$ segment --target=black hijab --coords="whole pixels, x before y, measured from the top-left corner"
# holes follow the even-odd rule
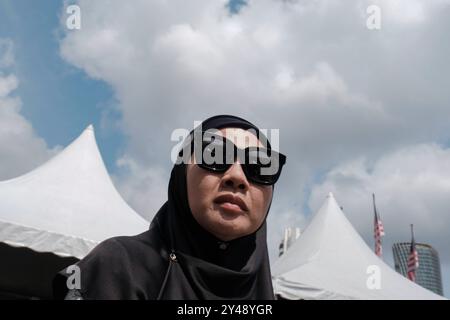
[[[269,299],[274,299],[266,240],[266,218],[255,233],[226,242],[221,241],[198,224],[192,214],[188,203],[186,179],[186,163],[174,164],[170,177],[167,202],[161,207],[152,221],[148,231],[133,237],[114,237],[103,242],[77,264],[81,271],[81,296],[86,299]],[[260,138],[262,134],[256,126],[241,118],[229,115],[222,115],[209,118],[201,124],[203,130],[233,127],[256,130]],[[64,269],[55,279],[54,285],[56,297],[64,295],[67,275]]]

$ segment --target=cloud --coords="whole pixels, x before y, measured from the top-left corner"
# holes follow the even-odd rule
[[[200,120],[211,114],[225,111],[246,116],[268,127],[282,127],[289,140],[288,152],[295,155],[297,149],[308,149],[308,161],[325,167],[347,155],[366,152],[367,140],[373,145],[373,152],[378,154],[406,142],[422,142],[437,139],[448,124],[448,110],[444,109],[448,96],[443,87],[434,85],[441,78],[440,73],[428,74],[432,71],[448,67],[443,55],[436,58],[436,52],[449,52],[448,46],[430,36],[437,31],[437,24],[445,25],[446,21],[438,15],[436,21],[423,20],[424,27],[416,33],[405,32],[405,21],[396,18],[377,34],[365,29],[365,7],[354,3],[331,4],[321,1],[292,2],[250,1],[239,14],[229,16],[224,1],[207,3],[198,0],[188,4],[176,3],[180,10],[175,11],[161,2],[138,1],[131,7],[120,2],[94,3],[79,1],[83,14],[82,31],[67,32],[61,43],[61,54],[69,62],[83,69],[91,76],[109,82],[116,91],[123,114],[123,129],[130,137],[130,153],[142,163],[162,160],[147,148],[148,142],[163,151],[169,140],[155,139],[155,131],[160,131],[158,137],[169,137],[173,128],[190,126],[194,119]],[[437,14],[440,1],[420,5],[427,17]],[[337,156],[326,159],[319,148],[310,147],[319,143],[335,149],[330,153]],[[391,9],[389,2],[379,2],[388,16],[400,10]],[[421,43],[421,52],[414,49]],[[343,145],[337,148],[336,141]]]
[[[19,87],[19,81],[15,74],[11,73],[6,75],[2,73],[2,67],[8,67],[12,66],[14,60],[13,51],[13,44],[11,40],[5,39],[0,39],[0,157],[1,161],[0,172],[0,180],[3,180],[15,177],[28,171],[47,160],[57,150],[49,150],[44,140],[36,135],[30,122],[20,114],[22,103],[19,97],[14,96],[14,91]],[[6,44],[7,48],[1,47]]]
[[[167,198],[168,182],[169,177],[167,176],[165,171],[161,168],[155,167],[143,167],[137,163],[131,158],[125,156],[117,160],[117,165],[123,169],[120,175],[113,176],[114,181],[120,192],[128,201],[138,213],[150,222],[156,213],[163,204]]]
[[[403,148],[382,157],[371,164],[367,159],[362,158],[341,164],[329,171],[325,177],[323,182],[315,186],[311,193],[310,207],[318,209],[328,191],[333,191],[355,226],[360,230],[366,229],[372,238],[371,222],[373,218],[372,203],[371,199],[372,193],[376,193],[378,206],[382,208],[383,218],[386,228],[401,232],[396,235],[400,241],[409,239],[409,224],[414,223],[417,227],[417,234],[422,236],[443,249],[448,245],[450,239],[443,238],[450,223],[448,195],[450,191],[450,149],[444,148],[436,144],[422,144]],[[450,256],[446,250],[442,250],[444,260],[450,263]]]
[[[448,0],[432,0],[430,5],[419,0],[397,0],[395,1],[384,0],[380,1],[374,1],[374,3],[378,3],[383,9],[387,18],[392,20],[398,23],[405,24],[417,24],[426,22],[426,20],[431,19],[433,14],[433,10],[437,8],[443,8],[450,3]]]
[[[9,75],[7,76],[3,76],[0,80],[0,98],[4,98],[7,97],[10,93],[18,87],[18,79],[13,75]]]
[[[13,42],[9,39],[4,38],[0,38],[0,68],[4,68],[12,66],[14,63]]]

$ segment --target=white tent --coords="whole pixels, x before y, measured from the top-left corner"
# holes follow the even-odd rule
[[[72,143],[56,156],[38,168],[22,176],[6,181],[0,181],[0,241],[13,246],[26,247],[39,252],[50,252],[60,256],[83,257],[99,242],[113,236],[138,234],[148,229],[148,222],[127,205],[115,188],[105,167],[96,143],[92,124]]]
[[[308,226],[288,251],[277,260],[272,268],[273,282],[275,293],[285,299],[429,299],[443,299],[443,297],[421,287],[399,274],[391,268],[372,252],[347,219],[330,192],[325,202],[313,218]]]
[[[114,236],[138,234],[148,229],[149,223],[128,206],[116,190],[105,167],[96,143],[93,127],[89,126],[77,139],[52,159],[29,173],[7,181],[0,181],[0,297],[15,298],[37,297],[48,298],[52,297],[51,281],[56,272],[82,258],[101,241]]]

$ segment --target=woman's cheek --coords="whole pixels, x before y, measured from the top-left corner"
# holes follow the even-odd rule
[[[253,220],[259,224],[264,220],[266,212],[267,212],[271,197],[272,197],[272,190],[270,189],[265,189],[265,186],[263,189],[259,189],[256,193],[255,197],[252,202],[252,206],[254,219]]]
[[[192,194],[196,198],[201,210],[204,215],[207,210],[213,207],[213,201],[215,197],[215,187],[214,180],[207,176],[205,176],[192,184],[193,190]]]

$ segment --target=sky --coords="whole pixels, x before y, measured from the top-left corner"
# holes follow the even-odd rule
[[[193,123],[219,113],[234,114],[248,119],[262,128],[280,130],[280,148],[289,158],[277,186],[268,221],[268,240],[271,260],[276,259],[278,245],[285,227],[298,226],[303,229],[331,190],[356,229],[369,245],[373,247],[373,222],[372,193],[376,194],[378,207],[386,232],[384,243],[385,260],[392,266],[392,243],[410,240],[409,224],[415,224],[416,241],[431,244],[440,254],[446,296],[450,297],[450,119],[449,63],[450,49],[447,32],[450,28],[450,0],[384,0],[335,2],[323,0],[176,1],[50,1],[0,0],[0,181],[17,176],[45,162],[73,140],[91,123],[95,126],[98,144],[109,172],[120,193],[138,213],[150,220],[166,199],[167,185],[171,168],[170,151],[174,144],[169,137],[175,128],[192,129]],[[65,7],[75,3],[81,8],[81,29],[68,30]],[[367,24],[369,5],[376,5],[381,11],[380,29],[368,29]]]

